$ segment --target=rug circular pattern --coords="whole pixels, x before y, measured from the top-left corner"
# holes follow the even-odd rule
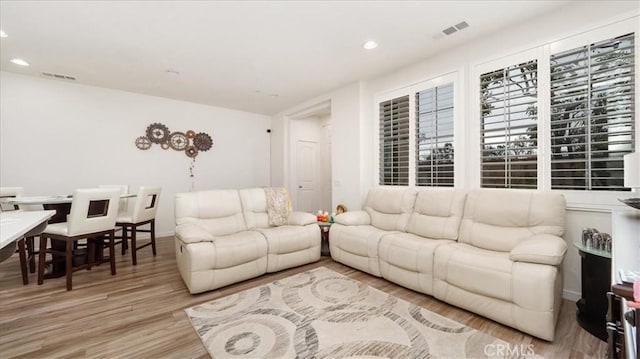
[[[483,348],[498,343],[507,343],[378,290],[358,281],[321,267],[190,308],[185,310],[194,328],[212,357],[255,357],[268,358],[407,357],[411,358],[448,357],[463,358],[484,356]]]

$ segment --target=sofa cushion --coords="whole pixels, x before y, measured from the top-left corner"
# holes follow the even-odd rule
[[[433,263],[434,253],[437,247],[452,242],[448,240],[434,240],[408,233],[392,233],[382,237],[379,246],[379,252],[380,270],[383,278],[399,284],[405,287],[428,294],[433,294]]]
[[[465,191],[449,189],[423,189],[418,191],[414,206],[414,210],[410,217],[406,230],[410,233],[427,238],[456,240],[458,237],[458,232],[464,209],[466,195]]]
[[[242,212],[242,208],[239,195],[237,190],[211,190],[196,192],[180,193],[176,194],[175,206],[176,224],[179,225],[189,222],[197,223],[212,235],[217,236],[227,235],[243,231],[247,229]]]
[[[365,210],[370,216],[372,225],[379,229],[391,231],[395,230],[404,232],[413,208],[416,196],[416,189],[408,188],[379,187],[369,191],[367,197],[365,204]]]
[[[191,254],[191,271],[229,268],[253,261],[267,255],[267,244],[265,239],[260,233],[251,231],[242,232],[225,236],[217,236],[213,241],[205,243],[194,243],[201,249]]]
[[[437,247],[434,260],[434,277],[456,287],[481,295],[506,301],[512,303],[512,269],[513,263],[509,258],[509,253],[487,250],[462,243],[451,243]]]
[[[563,235],[566,203],[562,194],[548,191],[483,189],[471,191],[467,194],[464,212],[459,235],[459,241],[481,248],[491,250],[509,252],[519,243],[535,234],[548,234],[559,236]]]

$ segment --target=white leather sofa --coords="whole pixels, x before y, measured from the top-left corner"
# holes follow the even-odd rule
[[[321,234],[315,216],[309,213],[291,212],[287,224],[280,226],[270,226],[267,211],[267,202],[264,189],[259,188],[236,190],[212,190],[177,194],[175,204],[176,227],[175,248],[179,271],[191,294],[203,292],[262,275],[268,272],[273,272],[320,260]]]
[[[467,191],[448,189],[424,189],[379,187],[368,192],[363,211],[347,212],[336,217],[330,232],[330,251],[334,260],[422,293],[431,295],[445,302],[468,310],[546,340],[553,340],[561,301],[562,279],[561,266],[567,247],[563,235],[566,203],[561,193],[520,190],[495,190],[487,189]]]

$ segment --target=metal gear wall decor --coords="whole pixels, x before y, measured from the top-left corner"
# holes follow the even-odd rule
[[[205,152],[212,148],[213,144],[213,140],[209,134],[202,132],[197,133],[193,130],[189,130],[184,132],[171,132],[166,125],[159,123],[152,123],[146,129],[145,136],[140,136],[136,138],[135,143],[136,147],[141,150],[148,150],[154,144],[159,144],[162,148],[166,150],[170,148],[174,150],[184,152],[187,157],[194,159],[201,152]]]

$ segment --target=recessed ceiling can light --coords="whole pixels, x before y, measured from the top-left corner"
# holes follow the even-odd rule
[[[22,59],[18,58],[15,58],[10,60],[11,63],[21,66],[30,66],[30,64],[26,61]]]
[[[8,37],[7,33],[3,32],[5,31],[0,30],[0,38],[4,38]]]
[[[369,50],[374,49],[378,47],[378,44],[374,41],[371,40],[366,42],[362,45],[364,47],[362,48]]]

